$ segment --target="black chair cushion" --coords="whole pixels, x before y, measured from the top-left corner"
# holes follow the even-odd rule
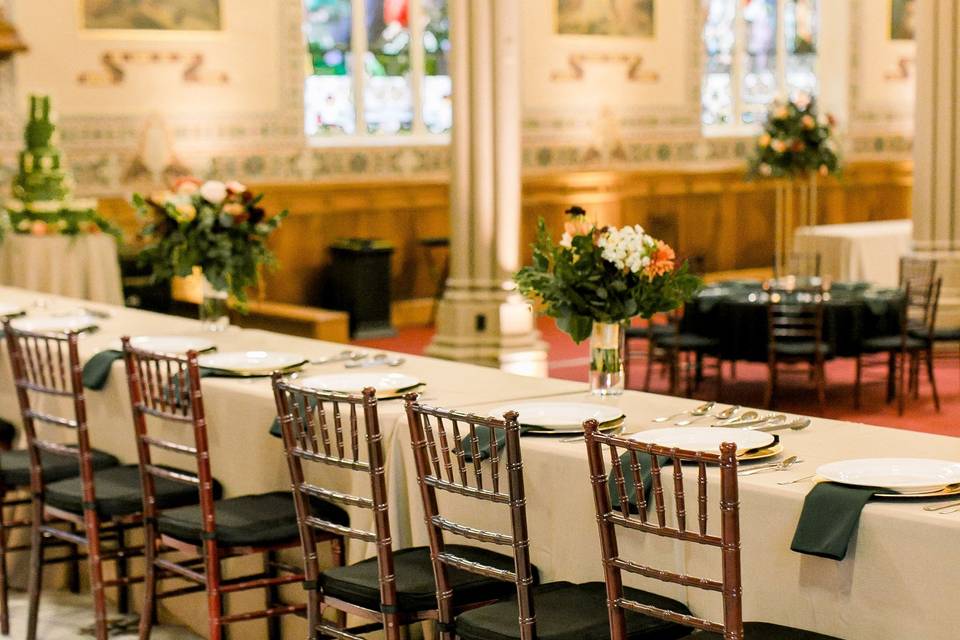
[[[747,622],[744,626],[745,640],[841,640],[837,638],[816,633],[767,623]],[[722,635],[708,632],[698,632],[689,636],[689,640],[722,640]]]
[[[30,482],[30,464],[29,453],[25,448],[0,453],[0,476],[7,487],[17,487],[28,486]],[[41,463],[43,467],[43,475],[45,482],[49,483],[68,478],[79,476],[79,460],[73,457],[56,455],[45,451],[41,453]],[[94,469],[104,469],[117,466],[119,462],[116,457],[101,451],[92,450],[92,464]]]
[[[142,498],[139,469],[137,465],[125,465],[98,471],[94,475],[94,483],[97,511],[101,518],[122,517],[142,512]],[[46,504],[73,513],[82,513],[82,489],[80,477],[75,477],[47,485],[45,496]],[[154,478],[157,497],[158,508],[169,508],[195,503],[200,499],[197,487],[161,478]],[[219,493],[220,489],[219,485],[215,483],[214,492]]]
[[[960,329],[935,329],[933,335],[933,340],[939,342],[945,342],[960,341]],[[919,333],[911,332],[911,335],[922,339],[926,336]]]
[[[892,351],[899,351],[901,348],[901,335],[896,334],[894,335],[883,336],[865,339],[861,344],[862,351],[870,353],[874,353]],[[919,337],[907,336],[906,346],[908,350],[918,350],[927,348],[927,342]]]
[[[673,325],[662,323],[655,323],[648,326],[631,326],[627,327],[625,332],[627,339],[644,339],[650,337],[661,337],[671,335],[676,331]]]
[[[299,531],[293,497],[289,491],[270,492],[219,500],[215,504],[216,541],[222,546],[267,546],[286,543],[298,539]],[[186,542],[199,545],[203,543],[202,511],[198,504],[162,511],[158,518],[158,528],[160,532]],[[345,511],[337,506],[321,500],[312,500],[314,516],[345,526],[349,524],[349,519]]]
[[[600,581],[577,585],[567,582],[554,582],[534,588],[537,637],[543,640],[607,640],[610,636],[605,587]],[[456,619],[456,634],[465,640],[515,640],[520,638],[516,597],[509,600],[463,613]],[[689,628],[635,613],[626,613],[627,638],[643,639],[672,640],[686,637],[690,632]],[[628,588],[625,592],[626,597],[642,603],[687,614],[689,610],[681,603],[664,597]]]
[[[437,601],[433,570],[428,547],[417,547],[399,550],[394,553],[394,561],[399,608],[404,611],[411,612],[437,609]],[[325,570],[319,580],[325,594],[368,609],[380,610],[380,597],[377,562],[375,557],[346,567],[335,567]],[[448,569],[454,592],[454,606],[505,598],[515,593],[514,583],[492,579],[455,569]],[[462,545],[446,545],[446,549],[458,557],[511,571],[515,570],[513,557],[474,547]]]
[[[791,342],[779,342],[775,343],[775,351],[778,356],[790,358],[811,358],[818,352],[818,344],[814,341],[795,341]],[[825,357],[830,355],[831,350],[829,345],[822,343],[819,346],[819,352]]]
[[[710,351],[716,349],[719,344],[717,340],[696,334],[690,333],[683,333],[675,334],[671,333],[659,336],[654,336],[654,344],[659,347],[667,347],[674,348],[684,351],[696,351],[701,352]]]

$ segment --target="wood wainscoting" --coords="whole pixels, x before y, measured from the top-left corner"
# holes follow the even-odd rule
[[[770,266],[773,250],[774,189],[771,183],[744,181],[741,169],[720,171],[620,172],[577,172],[527,177],[524,181],[521,256],[528,261],[537,218],[542,216],[553,229],[561,229],[564,209],[577,203],[605,224],[640,224],[675,247],[680,257],[702,256],[707,271],[726,271]],[[256,184],[251,188],[265,193],[264,204],[272,211],[288,209],[291,215],[271,241],[283,268],[265,276],[265,299],[277,302],[319,306],[324,267],[329,263],[329,244],[342,237],[379,237],[396,247],[392,265],[392,299],[409,300],[433,297],[439,284],[438,267],[446,259],[445,250],[422,247],[419,239],[449,235],[447,183],[443,182],[359,182],[355,184],[338,183]],[[912,165],[906,162],[848,164],[841,178],[822,180],[819,192],[819,223],[834,223],[903,218],[911,215]],[[102,211],[118,220],[131,234],[137,226],[130,207],[118,199],[102,201]]]

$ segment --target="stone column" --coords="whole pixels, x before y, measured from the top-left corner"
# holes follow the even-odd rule
[[[515,0],[450,0],[449,7],[451,27],[453,116],[451,184],[451,269],[446,291],[437,311],[437,334],[426,352],[433,356],[498,366],[518,362],[545,362],[545,349],[536,332],[531,307],[514,291],[510,277],[519,266],[519,226],[521,222],[520,45],[521,4]]]
[[[914,226],[913,249],[915,254],[937,259],[939,275],[944,278],[938,321],[940,327],[960,327],[960,205],[960,60],[960,0],[917,0],[917,94],[915,119],[913,217]]]

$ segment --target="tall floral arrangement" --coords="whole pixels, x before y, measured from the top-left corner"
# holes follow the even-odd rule
[[[818,174],[825,177],[840,172],[840,161],[834,142],[835,119],[829,115],[819,116],[815,98],[801,98],[796,100],[778,100],[772,104],[761,134],[757,139],[754,151],[748,162],[748,174],[755,178],[793,178]]]
[[[588,220],[583,209],[576,207],[569,210],[564,233],[559,243],[553,241],[543,220],[539,221],[537,239],[533,246],[533,264],[521,269],[514,277],[522,294],[542,300],[546,314],[556,319],[558,327],[579,343],[591,335],[594,323],[617,324],[638,316],[648,318],[657,313],[674,310],[692,298],[702,283],[700,279],[689,272],[686,263],[678,266],[674,251],[670,246],[646,233],[640,225],[621,227],[601,227]]]
[[[246,288],[256,285],[260,266],[274,266],[276,259],[266,242],[286,215],[285,211],[269,218],[260,204],[261,195],[255,195],[239,182],[202,181],[191,177],[178,180],[171,191],[158,192],[145,197],[135,193],[133,201],[143,222],[141,234],[147,245],[141,253],[141,261],[151,266],[154,279],[167,279],[174,276],[189,276],[195,267],[199,267],[214,290],[227,292],[242,306],[247,300]]]

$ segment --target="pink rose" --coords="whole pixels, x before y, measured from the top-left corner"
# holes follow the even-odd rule
[[[247,186],[237,181],[229,181],[225,185],[229,193],[234,194],[241,194],[247,191]]]

